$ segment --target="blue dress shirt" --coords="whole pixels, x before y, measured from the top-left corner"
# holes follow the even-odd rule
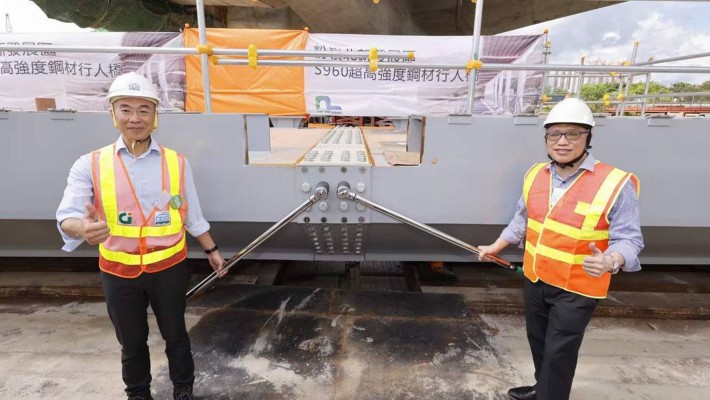
[[[161,150],[155,138],[151,138],[151,142],[148,150],[136,158],[129,153],[123,140],[120,136],[116,142],[116,152],[123,160],[140,203],[143,212],[146,216],[151,213],[154,201],[162,194],[162,187]],[[91,152],[82,156],[75,162],[70,171],[63,197],[56,213],[57,225],[65,244],[62,249],[66,251],[74,251],[84,240],[70,237],[61,229],[61,222],[69,218],[83,218],[87,212],[85,204],[94,202],[94,190],[92,181],[91,158]],[[184,184],[185,200],[188,206],[187,215],[184,223],[187,231],[193,236],[198,236],[210,230],[210,225],[203,217],[194,183],[192,171],[189,162],[185,158]]]
[[[617,252],[624,257],[624,264],[621,268],[627,272],[639,271],[641,267],[638,255],[644,246],[642,234],[640,229],[639,202],[633,185],[629,180],[622,189],[616,201],[608,213],[608,218],[610,223],[609,232],[609,246],[605,253]],[[528,216],[526,206],[522,195],[520,196],[513,219],[500,235],[506,242],[517,245],[522,248],[524,247]],[[575,173],[564,179],[557,173],[552,162],[545,167],[551,171],[552,177],[552,188],[566,190],[583,170],[594,171],[595,158],[589,154]]]

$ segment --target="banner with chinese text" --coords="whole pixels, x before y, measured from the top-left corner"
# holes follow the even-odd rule
[[[0,108],[31,111],[36,109],[36,99],[52,99],[58,108],[66,108],[82,111],[93,111],[106,110],[108,105],[105,99],[110,84],[116,76],[127,72],[134,71],[151,78],[158,88],[161,96],[161,109],[184,110],[185,69],[183,56],[171,55],[46,52],[20,51],[0,51]],[[149,33],[77,32],[73,33],[34,33],[0,34],[0,44],[11,45],[101,46],[162,47],[180,47],[182,42],[180,33]]]
[[[323,67],[307,68],[305,72],[305,94],[307,111],[312,115],[387,116],[406,116],[414,114],[444,113],[453,114],[466,112],[469,80],[473,74],[469,75],[462,69],[428,68],[380,68],[374,72],[365,67]],[[306,50],[367,51],[374,46],[381,52],[415,52],[415,60],[390,59],[379,62],[393,62],[427,64],[454,64],[465,65],[470,58],[471,46],[471,36],[393,36],[337,34],[310,34]],[[482,70],[479,75],[473,110],[475,114],[491,113],[496,114],[521,112],[525,102],[534,100],[529,95],[539,96],[542,74],[512,71],[506,74],[504,80],[499,77],[500,72]],[[523,56],[526,63],[542,63],[542,36],[483,36],[481,40],[480,57],[484,63],[515,63]],[[356,61],[367,62],[367,58],[343,57],[325,57],[321,60]],[[520,90],[521,84],[529,91],[525,94]],[[499,96],[492,95],[491,90],[503,93]],[[493,89],[488,88],[490,82],[496,83]]]

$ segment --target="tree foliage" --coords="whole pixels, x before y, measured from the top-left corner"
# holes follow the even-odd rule
[[[701,84],[694,84],[683,82],[679,82],[673,83],[667,86],[655,81],[650,81],[648,94],[662,94],[666,93],[670,94],[681,93],[706,92],[710,92],[710,81],[706,81]],[[616,81],[604,83],[587,84],[582,87],[580,94],[580,98],[586,101],[598,101],[603,99],[603,96],[608,94],[612,99],[616,99],[618,95],[619,85]],[[710,96],[678,97],[669,95],[667,98],[660,98],[660,100],[680,102],[691,102],[710,101]],[[630,85],[629,90],[629,95],[643,95],[645,92],[646,82],[637,82]]]

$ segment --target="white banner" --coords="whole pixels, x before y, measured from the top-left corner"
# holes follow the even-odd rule
[[[381,68],[372,73],[367,68],[337,67],[312,67],[305,69],[305,95],[307,112],[312,115],[381,116],[406,116],[416,114],[443,113],[454,114],[466,112],[469,77],[463,69],[427,69]],[[465,64],[470,58],[472,43],[471,36],[392,36],[336,34],[310,34],[307,50],[366,51],[375,46],[380,52],[415,52],[416,62],[426,64]],[[504,79],[499,77],[500,71],[480,71],[474,106],[474,114],[494,114],[517,113],[525,109],[527,103],[540,94],[542,81],[542,73],[519,72],[507,71]],[[543,57],[542,36],[483,36],[478,57],[485,63],[542,63]],[[322,60],[358,61],[367,62],[366,58],[326,57]],[[413,62],[408,60],[383,60],[406,63]]]
[[[157,55],[127,54],[12,51],[0,51],[0,108],[35,111],[38,99],[52,99],[58,108],[66,108],[82,111],[105,111],[108,105],[105,99],[110,84],[116,76],[131,71],[135,71],[152,79],[159,89],[162,100],[161,109],[184,110],[185,70],[183,57],[179,55]],[[178,33],[140,33],[79,32],[73,33],[0,34],[0,44],[11,45],[103,46],[170,47],[182,47],[182,36]]]

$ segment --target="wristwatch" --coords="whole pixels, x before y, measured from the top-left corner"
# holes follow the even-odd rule
[[[618,261],[616,257],[615,257],[611,254],[609,254],[612,260],[612,270],[609,272],[612,274],[616,274],[619,272],[620,268],[619,262]]]

